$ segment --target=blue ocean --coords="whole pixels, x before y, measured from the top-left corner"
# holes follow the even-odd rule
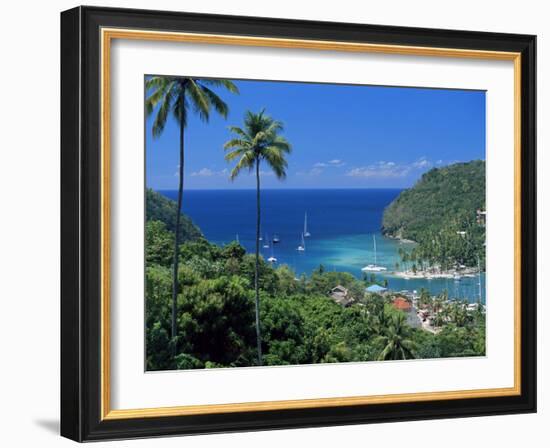
[[[390,289],[417,291],[424,286],[434,295],[446,289],[450,297],[477,301],[479,297],[479,278],[463,278],[458,282],[451,279],[407,279],[393,277],[390,272],[395,270],[395,263],[400,261],[398,253],[399,246],[410,250],[411,244],[384,237],[380,233],[383,211],[400,193],[401,189],[266,189],[261,192],[262,223],[261,228],[262,237],[261,252],[265,258],[272,256],[276,258],[278,264],[287,264],[299,275],[303,273],[309,274],[322,264],[326,270],[347,271],[361,279],[361,267],[375,262],[373,233],[376,239],[376,263],[389,269],[387,274],[377,274],[377,278],[386,278]],[[251,253],[255,251],[256,190],[185,190],[182,209],[200,228],[209,241],[221,245],[237,240]],[[307,230],[311,235],[305,239],[305,252],[296,249],[301,243],[307,213]],[[159,192],[171,199],[177,199],[177,191],[164,190]],[[482,302],[485,303],[485,277],[481,275]],[[271,243],[274,237],[280,241],[276,244]],[[268,242],[269,248],[262,247]]]

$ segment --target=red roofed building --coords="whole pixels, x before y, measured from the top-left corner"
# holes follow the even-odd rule
[[[405,313],[407,318],[407,322],[411,327],[416,328],[421,328],[421,321],[417,314],[417,312],[410,301],[405,298],[401,296],[397,296],[393,299],[392,304],[394,308]]]
[[[411,311],[412,306],[410,302],[406,299],[402,297],[398,296],[393,299],[392,303],[394,307],[395,308],[402,311],[407,312]]]

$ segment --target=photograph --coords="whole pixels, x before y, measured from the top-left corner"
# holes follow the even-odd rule
[[[329,363],[405,361],[486,356],[486,220],[486,91],[416,87],[235,79],[150,74],[144,75],[145,200],[145,371],[153,371],[307,365]]]

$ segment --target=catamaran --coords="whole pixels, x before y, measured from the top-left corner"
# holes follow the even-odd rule
[[[302,252],[306,250],[305,244],[304,233],[302,233],[301,236],[301,243],[297,248],[297,250]]]
[[[307,212],[305,213],[304,224],[304,228],[303,237],[307,237],[306,238],[311,236],[310,232],[307,229]]]
[[[378,272],[385,271],[388,269],[385,267],[377,265],[377,252],[375,235],[373,233],[374,260],[374,264],[369,264],[362,268],[361,271],[366,272]]]

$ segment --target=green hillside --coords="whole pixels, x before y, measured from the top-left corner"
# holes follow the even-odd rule
[[[388,236],[414,240],[420,244],[419,250],[427,258],[438,259],[444,265],[455,263],[474,265],[479,257],[484,260],[485,227],[476,221],[476,210],[485,210],[485,162],[477,160],[465,163],[459,163],[440,168],[433,169],[423,175],[413,187],[402,192],[385,210],[382,225],[382,232]]]
[[[146,222],[159,221],[163,222],[167,230],[174,232],[175,228],[176,214],[176,205],[175,201],[169,199],[157,192],[151,189],[147,189],[146,194]],[[198,227],[194,224],[190,218],[183,214],[180,221],[181,231],[181,242],[196,240],[204,236]]]

